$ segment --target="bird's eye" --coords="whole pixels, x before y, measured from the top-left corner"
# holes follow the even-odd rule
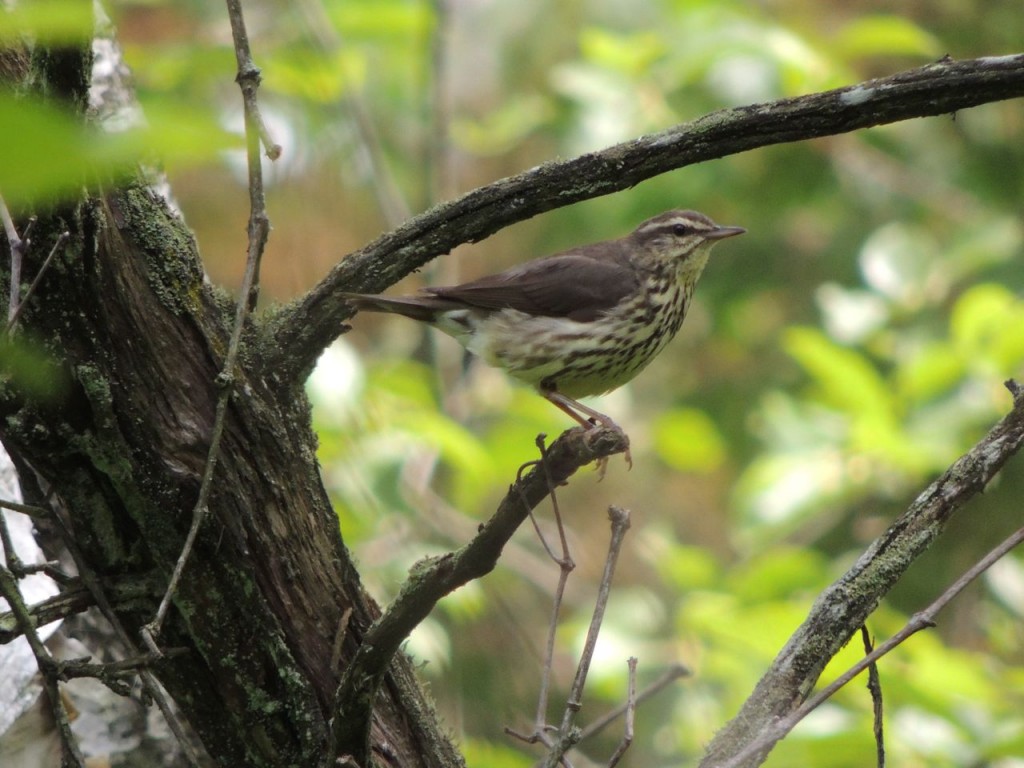
[[[687,226],[681,223],[678,223],[673,226],[673,235],[680,237],[687,235],[690,232]]]

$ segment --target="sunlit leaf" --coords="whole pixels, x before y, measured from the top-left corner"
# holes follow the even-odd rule
[[[911,55],[927,57],[941,56],[943,49],[941,43],[931,34],[908,18],[903,16],[885,15],[859,17],[845,25],[834,41],[836,49],[844,56],[848,58],[881,55]]]
[[[726,458],[727,450],[725,442],[715,424],[704,412],[689,408],[678,408],[662,414],[654,424],[654,442],[658,454],[667,464],[681,471],[711,472],[718,468]]]
[[[374,0],[370,2],[364,1],[329,4],[325,7],[342,35],[358,39],[399,37],[403,39],[416,38],[422,39],[433,22],[433,16],[429,4],[403,2],[399,0]]]
[[[964,361],[959,354],[946,343],[934,342],[923,346],[911,355],[899,366],[896,379],[898,390],[903,397],[913,401],[924,401],[947,391],[961,379],[965,371]]]
[[[0,14],[0,39],[5,45],[18,44],[27,36],[40,44],[68,44],[91,40],[93,33],[94,24],[92,3],[85,0],[20,0],[16,3],[6,4]]]
[[[652,63],[665,53],[667,46],[661,37],[651,32],[623,35],[604,28],[588,27],[581,32],[579,39],[581,51],[584,57],[596,64],[632,77],[642,75]]]
[[[729,577],[729,587],[738,597],[755,602],[788,597],[794,594],[811,594],[826,583],[826,559],[820,554],[806,549],[774,547],[769,555],[757,555],[732,571]]]
[[[649,559],[657,569],[660,576],[675,590],[681,593],[697,588],[708,588],[720,583],[722,578],[721,567],[712,553],[699,547],[674,544],[664,532],[659,531],[656,542],[649,546],[657,548],[658,556]]]
[[[182,44],[167,43],[160,46],[150,46],[134,45],[129,42],[123,46],[125,59],[143,95],[161,95],[193,93],[199,89],[206,95],[210,87],[220,84],[228,85],[237,72],[237,64],[232,49],[225,45],[196,47]]]
[[[996,373],[1000,375],[1012,374],[1014,367],[1024,360],[1024,302],[1003,286],[995,284],[981,284],[971,288],[960,297],[953,309],[950,324],[951,333],[956,345],[978,363],[980,358],[987,358],[996,368]]]
[[[472,120],[464,118],[455,120],[452,125],[453,139],[465,150],[482,155],[488,155],[506,152],[520,143],[527,136],[551,118],[555,112],[546,100],[535,95],[524,97],[510,96],[497,108],[478,119]]]
[[[783,341],[784,348],[815,381],[823,398],[843,410],[861,415],[875,414],[881,417],[891,412],[891,397],[885,383],[871,363],[856,349],[838,346],[817,329],[793,327],[786,331]]]
[[[356,51],[340,49],[331,57],[321,51],[303,47],[295,47],[276,52],[265,68],[264,81],[267,87],[281,93],[300,96],[314,102],[336,103],[348,89],[362,84],[366,76],[366,59]]]
[[[226,132],[204,112],[158,101],[150,104],[151,114],[146,126],[110,135],[84,126],[69,114],[33,99],[0,96],[0,134],[5,137],[0,146],[0,188],[8,202],[27,203],[38,200],[51,200],[134,171],[136,162],[161,160],[186,164],[209,159],[224,148],[240,145],[240,139]]]

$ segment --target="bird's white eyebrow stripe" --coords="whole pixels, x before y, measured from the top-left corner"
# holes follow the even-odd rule
[[[699,231],[710,229],[706,221],[693,217],[682,215],[676,215],[666,219],[656,219],[645,223],[638,231],[644,233],[660,231],[669,231],[679,223]]]

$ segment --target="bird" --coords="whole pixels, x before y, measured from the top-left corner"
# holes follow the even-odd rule
[[[579,398],[604,394],[629,382],[661,352],[683,324],[697,282],[717,241],[746,233],[743,227],[718,225],[706,215],[692,210],[670,210],[645,221],[624,237],[593,243],[522,263],[498,273],[453,286],[425,287],[418,295],[392,297],[376,294],[344,292],[340,296],[358,311],[393,313],[434,326],[490,365],[530,386],[588,430],[599,426],[620,429],[610,417],[579,402]]]

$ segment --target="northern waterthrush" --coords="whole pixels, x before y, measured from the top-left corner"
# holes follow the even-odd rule
[[[744,233],[744,228],[719,226],[702,213],[674,209],[647,220],[623,238],[583,246],[516,266],[508,270],[455,286],[425,288],[418,296],[398,297],[349,293],[341,294],[359,310],[395,313],[434,325],[484,361],[537,388],[543,396],[587,428],[594,424],[617,427],[610,418],[578,402],[577,398],[606,393],[633,379],[666,345],[683,323],[696,282],[704,269],[712,246],[719,240]]]

